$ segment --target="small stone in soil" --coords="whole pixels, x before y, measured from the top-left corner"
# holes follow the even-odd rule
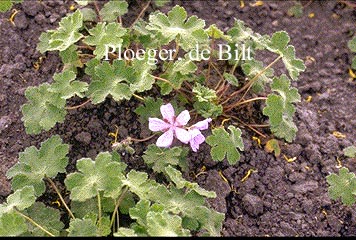
[[[78,134],[75,137],[76,140],[87,145],[90,144],[91,140],[91,134],[87,132],[82,132]]]
[[[245,209],[249,215],[253,216],[257,216],[263,213],[263,202],[260,197],[250,194],[246,194],[242,199],[242,203]]]

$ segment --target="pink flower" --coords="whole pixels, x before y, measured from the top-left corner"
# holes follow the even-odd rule
[[[186,144],[190,142],[191,137],[188,131],[183,127],[189,122],[190,118],[189,112],[186,110],[182,111],[176,118],[173,106],[169,103],[161,106],[160,109],[163,119],[163,120],[156,118],[149,118],[149,129],[152,131],[160,131],[164,132],[157,140],[156,145],[159,147],[168,147],[172,144],[174,136],[175,137],[182,142]]]
[[[190,127],[188,131],[189,131],[190,135],[190,140],[189,142],[192,149],[195,153],[199,149],[199,145],[205,141],[205,137],[201,134],[200,130],[204,130],[208,128],[208,124],[213,120],[210,118],[209,118],[202,121],[198,122]]]

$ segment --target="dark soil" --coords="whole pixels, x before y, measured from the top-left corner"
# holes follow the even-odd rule
[[[225,31],[232,26],[235,18],[245,21],[248,26],[258,33],[269,34],[279,30],[286,30],[291,38],[291,44],[295,46],[299,58],[305,60],[307,69],[294,84],[299,90],[303,101],[298,104],[295,120],[299,130],[295,141],[291,145],[281,141],[282,153],[280,158],[268,153],[252,139],[255,133],[242,127],[245,149],[239,163],[230,167],[226,161],[218,164],[210,159],[209,145],[203,144],[199,152],[189,154],[189,172],[198,173],[203,166],[207,168],[206,172],[194,178],[192,174],[186,174],[187,179],[198,182],[202,186],[217,193],[217,198],[210,201],[213,208],[226,214],[222,232],[224,236],[356,236],[356,210],[352,207],[345,207],[338,201],[330,201],[327,192],[327,185],[325,177],[332,172],[337,172],[337,158],[352,171],[356,172],[355,159],[346,159],[341,152],[345,148],[356,143],[356,83],[349,81],[348,70],[351,63],[351,54],[347,47],[347,42],[356,31],[356,10],[336,1],[301,1],[305,5],[303,17],[299,18],[287,16],[287,10],[296,3],[292,1],[264,1],[263,6],[253,7],[246,0],[244,9],[240,7],[240,1],[173,1],[175,2],[160,9],[166,13],[175,3],[184,6],[190,14],[194,14],[206,21],[207,25],[215,24]],[[21,4],[16,4],[15,8],[20,11],[15,17],[15,26],[8,21],[11,11],[0,15],[0,190],[0,194],[2,201],[11,191],[10,184],[5,175],[7,170],[17,162],[19,152],[32,145],[38,147],[40,143],[54,134],[59,134],[65,143],[71,146],[69,157],[71,163],[67,169],[72,172],[75,161],[83,157],[94,157],[101,151],[110,151],[112,138],[107,133],[115,131],[115,125],[119,126],[119,138],[123,139],[128,136],[143,138],[149,136],[150,132],[146,125],[141,125],[133,111],[140,104],[134,101],[118,103],[110,99],[99,105],[88,104],[81,108],[69,111],[64,124],[58,124],[51,130],[38,135],[27,135],[24,128],[20,108],[25,102],[24,92],[27,87],[51,81],[54,73],[60,71],[61,65],[57,52],[48,52],[37,70],[32,66],[42,56],[36,49],[39,35],[43,31],[57,27],[59,21],[69,10],[72,1],[25,1]],[[124,160],[132,169],[147,170],[141,156],[147,145],[156,141],[153,139],[147,142],[135,144],[135,155],[122,154]],[[143,6],[142,2],[130,1],[130,8],[136,10],[123,19],[125,24],[130,24]],[[245,181],[241,181],[249,169],[257,170]],[[334,130],[346,134],[346,138],[338,138],[333,135]],[[75,105],[81,103],[81,99],[71,99],[67,105]],[[290,158],[296,157],[295,161],[287,162],[282,154]],[[146,16],[155,9],[151,6],[147,9]],[[268,63],[274,59],[267,57],[262,60]],[[258,129],[267,135],[271,134],[265,129]],[[309,12],[316,15],[312,18],[308,17]],[[223,180],[221,173],[229,182]],[[311,95],[311,101],[305,101]]]

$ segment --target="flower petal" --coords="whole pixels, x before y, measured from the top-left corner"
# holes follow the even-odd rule
[[[159,147],[168,147],[172,144],[173,140],[173,132],[171,129],[169,130],[164,133],[157,139],[156,144]]]
[[[186,130],[182,128],[177,127],[176,129],[175,127],[175,134],[177,138],[178,139],[182,142],[186,144],[190,141],[191,137],[190,133]]]
[[[188,122],[190,119],[190,115],[188,110],[185,110],[181,112],[177,117],[175,122],[176,124],[174,125],[179,126],[185,126]]]
[[[202,121],[200,121],[193,125],[192,127],[200,130],[204,130],[208,129],[209,126],[207,125],[213,120],[210,118],[208,118]]]
[[[175,113],[174,110],[173,106],[169,103],[168,104],[162,105],[160,108],[161,113],[163,117],[163,119],[167,120],[169,123],[173,124],[174,122]]]
[[[160,119],[156,118],[149,118],[149,129],[152,131],[165,131],[170,128],[171,125],[167,123]]]
[[[199,145],[205,141],[205,137],[201,134],[199,130],[195,129],[190,131],[191,137],[190,143],[189,141],[191,147],[194,152],[197,152],[198,148],[199,150]]]

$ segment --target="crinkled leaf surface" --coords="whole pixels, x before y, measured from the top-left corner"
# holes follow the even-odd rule
[[[70,223],[68,230],[68,236],[71,237],[83,237],[87,236],[88,237],[92,236],[97,236],[97,228],[95,223],[90,219],[80,219],[76,218],[71,220]]]
[[[114,1],[110,1],[106,3],[100,11],[100,15],[102,16],[103,21],[111,22],[116,21],[118,17],[123,15],[127,13],[128,11],[128,5],[126,1],[120,0],[116,0]]]
[[[188,236],[190,235],[190,231],[182,227],[182,218],[177,215],[173,215],[168,213],[167,211],[159,212],[150,211],[147,215],[147,232],[148,232],[150,236],[162,236],[169,237],[184,236]]]
[[[88,93],[91,98],[93,103],[96,104],[103,102],[108,95],[110,95],[117,101],[125,99],[130,99],[132,95],[129,85],[127,83],[129,77],[132,73],[125,65],[124,61],[114,60],[112,65],[105,61],[95,67],[95,74],[92,81],[89,86]],[[91,69],[89,73],[93,73]]]
[[[165,148],[160,148],[155,145],[151,144],[152,145],[149,145],[143,156],[143,158],[146,164],[151,167],[154,171],[159,173],[165,171],[165,167],[171,165],[175,166],[179,166],[182,161],[181,160],[183,157],[184,161],[187,154],[187,150],[186,149],[181,147]],[[187,166],[181,166],[185,170]]]
[[[64,227],[64,226],[63,222],[59,221],[61,216],[59,210],[45,206],[42,202],[36,202],[36,203],[26,210],[26,215],[28,216],[47,230],[56,236],[59,236],[61,231]],[[49,236],[41,230],[35,226],[29,223],[28,226],[29,230],[28,228],[29,233],[33,236]]]
[[[27,98],[28,102],[23,105],[21,109],[23,116],[21,120],[24,121],[25,129],[28,134],[37,134],[44,130],[49,131],[57,122],[61,123],[65,121],[64,120],[66,113],[65,107],[66,101],[57,93],[49,91],[50,86],[47,82],[37,87],[28,87],[25,92],[25,97]]]
[[[8,212],[10,213],[5,213],[0,216],[0,236],[8,237],[13,236],[18,236],[27,231],[27,227],[26,220],[21,216],[15,212]]]
[[[84,36],[78,31],[82,28],[83,22],[83,16],[80,10],[76,10],[73,14],[71,14],[64,18],[60,21],[59,26],[56,30],[50,30],[40,38],[40,42],[48,40],[48,44],[46,43],[41,43],[39,49],[49,51],[54,51],[56,50],[63,51],[70,47],[73,44],[80,40]],[[47,45],[47,49],[43,48]]]
[[[295,112],[295,108],[293,104],[300,101],[300,96],[297,89],[290,86],[290,81],[286,75],[283,75],[279,78],[274,78],[271,88],[274,91],[279,93],[279,95],[273,94],[269,94],[266,102],[266,106],[263,110],[263,114],[268,116],[270,123],[271,127],[271,131],[278,137],[283,138],[290,143],[294,139],[297,131],[297,128],[293,121],[293,117]]]
[[[166,15],[160,12],[152,13],[149,17],[149,24],[146,28],[149,30],[160,33],[164,39],[161,44],[167,44],[179,36],[181,46],[186,52],[193,48],[197,44],[202,43],[207,41],[208,36],[203,29],[205,26],[205,21],[195,16],[192,16],[187,19],[187,13],[183,7],[177,5]]]
[[[93,28],[89,30],[89,32],[90,36],[87,36],[84,40],[85,43],[91,46],[95,46],[94,54],[95,54],[97,59],[100,59],[105,56],[106,52],[106,45],[110,46],[109,45],[117,47],[119,45],[123,43],[123,41],[122,37],[125,35],[126,31],[121,25],[115,22],[113,22],[108,24],[104,23],[99,23]]]
[[[211,147],[211,155],[213,160],[218,161],[222,161],[226,157],[230,164],[235,164],[240,158],[240,154],[238,150],[243,151],[244,147],[243,142],[241,136],[241,130],[233,126],[229,126],[228,129],[230,132],[229,134],[225,129],[221,127],[213,129],[211,135],[207,137],[206,141]]]
[[[326,177],[326,179],[329,185],[330,185],[328,189],[329,195],[331,199],[336,200],[340,198],[343,203],[350,206],[356,202],[356,178],[354,173],[350,172],[349,171],[346,167],[342,167],[339,171],[338,175],[334,173],[331,174]]]
[[[36,198],[34,194],[34,187],[32,186],[25,186],[24,188],[18,189],[13,193],[7,197],[7,202],[3,204],[0,205],[0,216],[5,213],[9,213],[10,212],[15,208],[21,211],[29,207],[33,204],[35,203]]]
[[[71,45],[70,47],[65,50],[60,52],[59,54],[61,58],[64,65],[63,70],[70,70],[76,73],[77,73],[77,69],[78,67],[81,68],[83,67],[83,64],[79,58],[76,45]]]
[[[347,147],[344,149],[343,150],[344,155],[347,157],[354,158],[356,155],[356,146],[350,146],[348,147]]]
[[[144,100],[143,105],[141,105],[135,109],[135,113],[139,115],[140,117],[140,121],[143,122],[143,123],[148,121],[149,117],[157,117],[157,118],[161,117],[160,108],[163,104],[163,100],[160,98],[155,99],[151,97],[147,96],[149,97],[145,97]]]
[[[84,92],[88,89],[88,85],[86,82],[76,81],[75,82],[76,76],[76,75],[73,71],[69,70],[66,70],[61,73],[58,73],[54,74],[53,79],[54,77],[54,83],[49,87],[49,91],[52,92],[59,94],[62,99],[68,99],[76,95],[80,97],[83,97],[83,92]]]
[[[84,201],[91,198],[96,196],[100,191],[104,191],[104,197],[111,197],[116,198],[120,193],[122,186],[122,181],[124,178],[123,172],[126,168],[126,164],[119,162],[114,161],[111,154],[107,152],[100,152],[94,161],[88,158],[84,158],[77,161],[77,165],[78,172],[72,173],[68,175],[65,181],[65,184],[68,190],[71,191],[70,198],[75,201]]]
[[[50,177],[55,177],[59,173],[63,173],[68,163],[68,159],[67,155],[69,150],[69,145],[63,144],[61,139],[58,135],[54,135],[41,144],[41,146],[39,150],[33,146],[26,148],[25,151],[19,154],[19,162],[12,167],[7,173],[7,177],[12,178],[11,186],[13,190],[19,189],[25,186],[33,186],[35,191],[35,196],[40,196],[45,190],[45,185],[42,180],[45,176]]]

